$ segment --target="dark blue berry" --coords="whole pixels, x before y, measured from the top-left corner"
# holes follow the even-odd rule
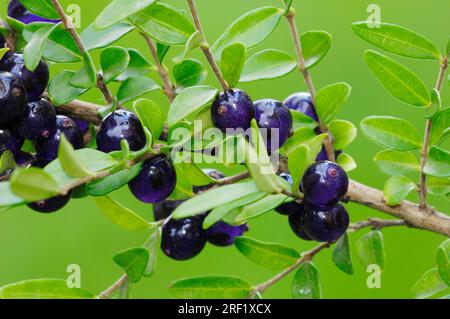
[[[292,202],[291,208],[292,208],[291,212],[289,216],[289,223],[292,230],[299,238],[306,240],[312,240],[310,236],[307,235],[303,228],[303,219],[305,215],[305,207],[303,203],[300,204],[296,202]]]
[[[34,156],[31,154],[25,152],[19,151],[14,155],[15,159],[17,165],[22,166],[29,164],[32,164],[34,161]]]
[[[34,140],[47,139],[55,133],[56,129],[56,112],[53,106],[45,99],[41,99],[41,100],[33,102],[29,102],[27,105],[27,109],[24,116],[21,120],[17,126],[19,131],[21,135],[30,140]]]
[[[318,117],[315,111],[311,96],[309,93],[305,92],[299,92],[301,93],[296,93],[289,96],[284,102],[285,105],[289,108],[295,110],[304,114],[312,118],[313,120],[318,121]]]
[[[184,202],[183,200],[172,201],[170,200],[165,200],[154,204],[153,207],[154,220],[156,221],[163,220],[169,217],[173,212],[180,204]]]
[[[326,151],[324,147],[322,147],[322,148],[316,159],[316,161],[324,161],[328,160],[327,152]],[[337,158],[342,152],[343,151],[335,151],[335,157]]]
[[[60,142],[61,136],[63,133],[67,139],[72,145],[75,149],[79,149],[83,147],[83,137],[81,131],[73,120],[65,116],[61,115],[57,115],[56,120],[56,129],[55,133],[51,135],[48,139],[43,140],[39,140],[36,144],[36,149],[38,158],[43,162],[50,162],[56,159]]]
[[[340,204],[333,205],[331,206],[317,207],[307,204],[305,207],[305,214],[303,217],[302,225],[305,232],[309,237],[317,241],[324,242],[333,242],[339,239],[346,231],[349,225],[349,216],[345,208]]]
[[[235,238],[243,235],[248,229],[247,224],[240,225],[236,226],[230,225],[222,221],[220,221],[211,226],[207,231],[207,237],[209,242],[214,245],[222,247],[233,245]]]
[[[18,136],[11,131],[7,129],[3,129],[5,130],[0,130],[0,155],[1,155],[7,150],[9,150],[15,155],[19,154],[20,150],[23,145],[24,141],[24,139]]]
[[[170,161],[164,157],[160,156],[145,161],[140,173],[132,180],[128,184],[131,191],[136,198],[145,203],[156,203],[164,200],[172,193],[175,188],[177,179],[174,167]]]
[[[0,34],[0,48],[4,48],[5,47],[6,41],[4,37]]]
[[[275,211],[283,215],[289,215],[297,210],[297,205],[299,205],[295,202],[287,202],[289,203],[284,203],[279,206],[275,209]],[[281,173],[279,176],[288,182],[291,186],[293,185],[293,181],[292,176],[288,173]]]
[[[252,100],[245,92],[238,89],[234,89],[219,94],[214,101],[211,108],[211,114],[212,120],[215,126],[224,132],[228,129],[234,130],[235,129],[241,129],[245,130],[250,127],[251,121],[254,116],[254,106]]]
[[[72,195],[72,191],[68,194],[63,196],[57,196],[49,199],[36,202],[28,204],[28,207],[35,211],[42,213],[50,213],[55,212],[63,208],[70,200]]]
[[[177,220],[171,219],[163,225],[162,229],[161,250],[169,257],[176,260],[185,260],[190,259],[198,255],[202,251],[206,244],[207,240],[206,232],[203,229],[202,224],[204,219],[203,215]]]
[[[313,164],[306,170],[303,176],[301,184],[302,190],[306,200],[313,205],[320,206],[335,204],[344,197],[348,190],[349,182],[347,174],[340,166],[335,163],[327,161],[321,161]]]
[[[276,150],[284,144],[292,132],[292,116],[288,108],[280,102],[272,99],[265,99],[254,102],[255,110],[255,118],[258,123],[258,126],[262,129],[262,134],[266,141],[266,145],[269,152]]]
[[[27,97],[26,91],[24,86],[18,77],[8,72],[0,72],[0,126],[9,125],[13,123],[22,117],[26,109]]]
[[[89,130],[89,122],[86,121],[81,119],[73,118],[72,118],[80,129],[83,134],[86,134]]]
[[[56,23],[60,21],[56,20],[52,20],[40,17],[31,13],[21,4],[19,0],[11,0],[8,6],[8,16],[9,16],[14,19],[18,20],[25,24],[28,24],[34,22],[49,22]]]
[[[49,81],[49,70],[48,66],[44,61],[40,61],[36,69],[33,71],[28,70],[25,65],[23,54],[13,53],[8,52],[3,58],[0,63],[0,70],[10,72],[16,75],[22,82],[27,92],[27,96],[29,101],[34,101],[38,100],[46,89]]]
[[[137,151],[143,148],[146,143],[145,133],[138,117],[132,112],[124,110],[117,110],[106,117],[101,124],[97,137],[97,146],[99,150],[108,153],[113,151],[117,151],[121,149],[120,141],[124,139],[127,141],[132,151]]]

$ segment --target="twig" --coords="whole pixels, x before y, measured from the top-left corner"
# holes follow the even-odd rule
[[[125,274],[124,274],[112,285],[108,288],[99,294],[99,298],[102,299],[108,299],[114,294],[116,290],[120,288],[122,285],[127,284],[128,280],[128,276]]]
[[[194,0],[187,0],[196,29],[199,33],[201,38],[201,48],[212,69],[224,91],[231,90],[228,84],[225,80],[216,62],[210,49],[209,45],[206,40],[201,24],[196,6]]]

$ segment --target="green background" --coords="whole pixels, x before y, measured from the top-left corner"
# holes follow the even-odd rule
[[[67,278],[66,267],[70,264],[80,264],[83,287],[97,293],[112,284],[122,273],[112,260],[113,253],[126,248],[140,245],[146,237],[146,232],[131,232],[120,229],[107,220],[89,199],[74,200],[64,209],[56,214],[41,215],[23,207],[0,213],[0,285],[33,278]],[[298,14],[297,20],[300,30],[326,30],[333,35],[332,49],[325,60],[311,72],[317,88],[334,82],[345,81],[353,87],[352,97],[338,117],[357,123],[368,115],[389,115],[402,117],[413,122],[421,132],[424,128],[423,111],[402,104],[386,93],[363,62],[362,52],[370,46],[357,38],[352,32],[350,26],[353,22],[367,19],[366,7],[374,1],[352,0],[332,0],[310,1],[293,0]],[[367,273],[354,257],[355,273],[352,277],[339,271],[331,261],[331,250],[325,251],[313,259],[320,272],[325,298],[411,298],[411,286],[427,270],[434,266],[436,248],[445,239],[441,236],[420,230],[401,228],[383,229],[387,258],[386,269],[382,275],[381,289],[369,289],[366,285]],[[239,276],[256,285],[272,277],[276,272],[261,268],[240,255],[234,247],[222,249],[208,245],[201,255],[190,261],[176,262],[160,254],[156,271],[151,278],[143,280],[132,288],[132,296],[138,298],[169,298],[166,288],[172,280],[184,277],[209,274]],[[444,49],[449,36],[449,20],[450,4],[449,0],[409,1],[377,0],[377,4],[382,8],[382,21],[399,24],[423,34]],[[267,5],[281,5],[281,0],[197,0],[207,39],[212,43],[234,19],[252,9]],[[249,236],[262,240],[282,243],[302,251],[310,248],[314,244],[298,240],[290,230],[286,218],[273,212],[251,222]],[[350,174],[353,179],[381,189],[387,177],[378,171],[371,158],[381,149],[360,134],[348,151],[360,166]],[[284,99],[288,94],[305,89],[298,71],[284,78],[241,85],[254,99],[267,98]],[[397,58],[417,72],[430,88],[434,85],[438,71],[437,61],[419,61]],[[274,34],[259,48],[275,48],[294,53],[286,21],[283,20]],[[77,0],[81,8],[82,28],[86,27],[109,1],[105,0]],[[151,219],[151,206],[140,204],[125,188],[114,193],[113,197],[136,211],[143,217]],[[290,298],[291,275],[268,290],[265,298]],[[348,204],[352,222],[370,217],[387,217],[363,206]],[[137,48],[148,55],[148,50],[139,36],[135,32],[122,39],[118,45]],[[430,197],[430,202],[440,211],[449,212],[450,205],[447,200]],[[161,93],[151,93],[150,97],[167,108],[168,102]],[[94,91],[82,98],[102,104],[100,96]],[[442,94],[446,104],[450,102],[449,85],[446,84]],[[171,0],[169,4],[185,8],[185,1]],[[72,66],[52,66],[52,74]],[[365,232],[350,235],[352,244]],[[189,56],[205,61],[198,51]],[[206,82],[218,86],[215,80],[210,74]],[[181,48],[176,48],[169,53],[169,58],[180,52]],[[75,1],[61,1],[65,7]],[[417,200],[415,193],[410,199]],[[158,79],[155,72],[151,77]]]

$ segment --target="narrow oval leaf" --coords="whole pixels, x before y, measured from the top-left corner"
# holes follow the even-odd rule
[[[385,260],[384,241],[382,233],[378,229],[366,234],[357,241],[356,246],[356,250],[358,257],[362,264],[366,267],[374,264],[379,266],[382,271],[385,265]]]
[[[429,194],[439,196],[450,194],[450,179],[449,177],[445,178],[439,178],[431,176],[429,176],[426,181],[427,181],[427,190]]]
[[[249,283],[239,278],[219,276],[206,276],[202,277],[195,277],[182,279],[172,282],[167,291],[176,298],[189,299],[238,299],[246,297],[250,292],[252,288]]]
[[[130,57],[130,60],[127,68],[120,76],[116,78],[117,81],[122,82],[132,77],[140,76],[144,76],[151,72],[153,65],[142,53],[137,50],[132,48],[128,48],[127,50]]]
[[[118,90],[117,97],[121,103],[125,103],[137,98],[147,93],[160,89],[160,86],[151,79],[147,77],[141,76],[137,76],[135,77],[131,77],[124,81]]]
[[[41,17],[49,19],[58,19],[60,18],[58,13],[54,7],[51,0],[20,0],[21,4],[31,12]]]
[[[441,55],[436,46],[427,39],[420,35],[406,28],[397,25],[386,23],[381,23],[375,28],[371,28],[366,21],[353,23],[352,27],[353,31],[362,39],[370,43],[379,48],[402,56],[419,59],[440,59]]]
[[[160,106],[153,101],[148,99],[140,99],[133,102],[133,107],[135,112],[138,116],[143,126],[148,129],[152,134],[155,139],[159,138],[163,130],[164,126],[164,115],[162,110]]]
[[[411,181],[411,180],[404,176],[393,176],[385,183],[383,191],[385,201],[388,205],[393,206],[400,204],[402,200],[403,200],[408,196],[410,192],[416,188],[416,184]]]
[[[16,164],[15,159],[13,153],[9,150],[5,150],[7,151],[4,151],[0,158],[0,174],[4,173],[4,172],[13,168],[15,168]]]
[[[72,145],[67,139],[63,133],[61,136],[58,152],[58,157],[62,167],[67,174],[72,177],[76,177],[80,178],[92,175],[92,174],[83,164],[78,158]]]
[[[436,254],[436,264],[441,278],[450,288],[450,239],[448,239],[442,243],[439,247]]]
[[[447,288],[447,286],[442,280],[439,275],[438,269],[434,268],[423,274],[415,284],[412,289],[412,293],[415,298],[420,299],[425,299],[431,297],[437,293]]]
[[[88,26],[80,35],[80,37],[85,47],[88,51],[100,48],[103,48],[115,42],[130,32],[135,28],[127,23],[121,22],[113,25],[105,29],[100,30],[96,30],[93,23]]]
[[[434,146],[430,149],[428,161],[424,168],[424,172],[428,175],[436,177],[450,177],[450,152],[446,150]]]
[[[235,223],[240,224],[245,222],[253,218],[255,218],[276,208],[288,199],[289,197],[283,194],[277,194],[275,195],[268,195],[261,199],[243,207],[239,214],[234,218]]]
[[[301,34],[301,43],[303,54],[305,61],[305,68],[309,69],[315,66],[323,60],[327,54],[331,47],[331,42],[332,38],[331,34],[324,31],[309,31]]]
[[[103,76],[105,83],[108,83],[113,80],[121,74],[127,69],[130,59],[130,57],[127,50],[123,48],[119,47],[109,47],[103,50],[100,57],[100,60]]]
[[[55,76],[50,82],[48,90],[49,96],[53,105],[58,106],[72,101],[87,91],[87,89],[76,88],[70,85],[70,81],[75,73],[70,71],[63,71]]]
[[[186,59],[173,66],[173,75],[177,84],[177,89],[183,89],[189,87],[198,85],[202,83],[205,79],[207,75],[206,70],[204,66],[200,61],[193,59]]]
[[[154,230],[150,237],[144,245],[147,249],[149,254],[149,258],[143,274],[144,277],[151,277],[156,267],[157,260],[159,252],[159,250],[161,239],[161,228],[159,227]]]
[[[292,294],[294,299],[322,299],[322,288],[320,282],[319,273],[316,267],[310,262],[307,262],[300,265],[294,277],[292,284]]]
[[[333,147],[337,150],[341,150],[345,149],[353,142],[357,135],[357,130],[356,126],[352,123],[348,121],[342,120],[333,120],[329,125],[329,129],[334,139]]]
[[[355,161],[352,156],[346,153],[340,153],[335,161],[347,172],[349,172],[356,169],[357,167],[357,165]]]
[[[26,68],[31,71],[35,70],[41,60],[47,42],[49,37],[53,31],[59,26],[59,24],[47,23],[34,33],[30,40],[24,49],[24,59]]]
[[[91,57],[88,52],[83,55],[84,67],[83,65],[82,69],[72,75],[69,81],[70,85],[76,88],[85,89],[91,88],[95,86],[97,82],[97,72]]]
[[[149,253],[147,249],[143,247],[135,247],[118,252],[113,258],[114,262],[122,268],[126,273],[130,282],[135,283],[139,282],[142,277],[147,265],[149,258]]]
[[[420,172],[420,166],[418,161],[415,155],[411,152],[402,152],[390,150],[383,150],[375,155],[374,160],[380,170],[389,175],[393,175],[394,176]]]
[[[19,168],[15,170],[10,179],[10,188],[14,194],[28,201],[33,202],[47,199],[59,194],[60,191],[57,183],[53,177],[41,169],[39,168],[31,167],[29,168]]]
[[[338,268],[351,276],[354,272],[353,264],[350,250],[350,246],[348,234],[347,233],[339,239],[334,248],[333,253],[333,261]]]
[[[407,151],[420,149],[422,144],[421,137],[416,127],[408,121],[398,118],[386,116],[372,116],[364,119],[360,124],[363,131],[366,136],[375,142],[385,147],[399,151]]]
[[[244,44],[240,42],[236,42],[224,48],[222,52],[221,61],[220,65],[223,77],[227,82],[230,87],[234,87],[239,81],[244,65],[245,59],[246,61],[247,50]]]
[[[295,250],[285,246],[275,243],[267,243],[250,238],[244,237],[235,238],[235,246],[242,254],[255,263],[265,268],[277,270],[287,268],[292,265],[300,258],[300,254]]]
[[[433,145],[439,144],[448,137],[449,133],[448,129],[450,128],[450,107],[442,110],[435,114],[432,125],[430,136],[430,144]]]
[[[256,53],[247,60],[244,66],[240,80],[240,82],[249,82],[266,79],[272,79],[281,77],[290,73],[296,68],[297,62],[288,54],[282,51],[272,49],[268,49],[257,53]]]
[[[416,74],[401,64],[386,56],[374,51],[369,50],[365,52],[365,60],[372,71],[384,87],[390,94],[404,103],[419,107],[428,107],[431,103],[431,96],[429,90]]]
[[[104,29],[124,20],[133,14],[138,12],[148,7],[157,0],[132,0],[134,1],[126,0],[114,0],[109,3],[97,17],[95,21],[95,28],[101,30],[99,29]]]
[[[329,123],[340,110],[347,101],[349,97],[351,92],[351,88],[348,84],[344,83],[336,83],[325,87],[318,92],[316,98],[316,110],[318,114],[319,119],[325,123]]]

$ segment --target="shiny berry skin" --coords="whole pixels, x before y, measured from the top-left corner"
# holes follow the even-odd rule
[[[103,120],[97,135],[97,144],[98,150],[107,153],[121,149],[120,142],[123,138],[128,142],[131,151],[137,151],[143,148],[146,143],[145,133],[138,117],[132,112],[124,110],[118,110],[108,115],[104,120]]]
[[[349,225],[349,216],[345,208],[341,204],[331,205],[333,206],[315,207],[309,204],[305,206],[305,216],[304,214],[302,225],[305,232],[310,238],[320,242],[333,242],[339,239],[343,235],[344,235]]]
[[[220,221],[211,226],[207,231],[207,237],[209,242],[214,245],[222,247],[230,246],[234,244],[235,238],[243,235],[248,229],[247,224],[236,226],[230,225],[222,221]]]
[[[165,200],[154,204],[153,207],[154,220],[156,221],[163,220],[169,217],[173,212],[180,204],[184,202],[183,200],[171,201],[173,200]]]
[[[72,118],[80,129],[83,134],[86,134],[89,130],[89,122],[86,121],[81,119],[73,118]]]
[[[324,147],[322,147],[322,148],[316,159],[316,161],[324,161],[328,160],[327,152],[326,151]],[[335,151],[335,157],[337,158],[342,152],[343,151]]]
[[[128,184],[131,191],[137,199],[145,203],[156,203],[164,200],[172,193],[175,188],[177,179],[176,178],[176,173],[174,167],[170,161],[164,157],[160,156],[155,158],[146,160],[140,173],[132,180]]]
[[[0,70],[10,72],[14,74],[22,81],[25,88],[27,92],[27,96],[29,101],[34,101],[39,100],[41,96],[46,89],[49,81],[49,70],[48,66],[44,61],[40,61],[36,69],[33,71],[28,70],[25,65],[23,54],[13,53],[8,52],[3,58],[0,63]]]
[[[162,228],[161,248],[165,255],[176,260],[185,260],[190,259],[198,255],[202,251],[206,244],[207,240],[206,232],[202,229],[202,224],[205,216],[194,216],[194,217],[177,220],[172,219],[165,223]]]
[[[284,203],[279,206],[275,209],[275,211],[282,215],[289,215],[293,213],[297,210],[297,205],[299,205],[295,202],[287,202],[289,203]],[[279,176],[288,182],[291,186],[293,185],[293,181],[292,176],[288,173],[281,173]]]
[[[37,157],[43,162],[50,162],[56,159],[58,152],[59,144],[61,139],[61,135],[64,134],[67,139],[72,145],[75,149],[79,149],[83,147],[83,137],[81,131],[73,120],[65,116],[61,115],[57,115],[56,120],[56,129],[55,133],[51,135],[48,139],[43,140],[39,140],[36,144]]]
[[[211,109],[211,114],[212,120],[215,126],[224,132],[228,129],[234,130],[235,129],[241,129],[245,130],[249,128],[251,121],[254,116],[254,106],[251,99],[244,91],[237,89],[233,89],[219,94],[213,102]]]
[[[33,102],[29,102],[27,105],[27,109],[24,116],[21,120],[18,125],[18,130],[22,136],[30,140],[34,140],[47,139],[55,133],[56,129],[56,112],[53,106],[45,99],[41,99],[41,100]]]
[[[34,163],[34,156],[31,154],[25,152],[19,151],[14,155],[15,159],[17,165],[22,166],[26,165],[27,164],[32,164],[33,161]]]
[[[25,88],[23,84],[18,77],[8,72],[0,72],[0,125],[10,125],[15,121],[21,118],[25,112],[26,108],[27,100],[27,96]]]
[[[310,94],[306,92],[301,92],[299,93],[295,93],[289,96],[283,103],[289,108],[295,110],[308,116],[313,119],[313,120],[318,121],[318,117],[314,109],[313,103]]]
[[[348,190],[349,182],[347,174],[340,166],[335,163],[327,161],[321,161],[313,164],[307,169],[302,178],[301,186],[306,200],[313,205],[320,206],[335,204],[345,196]]]
[[[306,212],[305,211],[305,207],[303,203],[300,204],[294,201],[292,206],[293,210],[289,216],[289,223],[292,230],[298,237],[304,240],[308,240],[308,241],[312,240],[310,236],[308,236],[303,228],[303,220]]]
[[[265,138],[268,151],[274,151],[281,147],[292,133],[292,116],[288,108],[280,102],[272,99],[265,99],[254,102],[255,110],[255,118],[260,128],[267,130],[262,130],[262,134]],[[272,142],[272,138],[276,139],[276,135],[278,137],[274,145]],[[275,137],[271,136],[276,133]]]
[[[28,204],[27,206],[33,210],[42,213],[52,213],[57,211],[63,208],[70,200],[72,196],[72,192],[71,191],[68,195],[60,196],[58,196],[45,200]]]
[[[49,22],[56,23],[60,21],[56,20],[52,20],[40,17],[31,13],[21,4],[19,0],[11,0],[8,6],[8,16],[12,18],[20,21],[25,24],[28,24],[34,22]]]
[[[20,150],[23,145],[24,141],[24,139],[18,136],[11,131],[7,129],[1,130],[0,128],[0,155],[7,150],[10,150],[14,155],[19,154]]]

